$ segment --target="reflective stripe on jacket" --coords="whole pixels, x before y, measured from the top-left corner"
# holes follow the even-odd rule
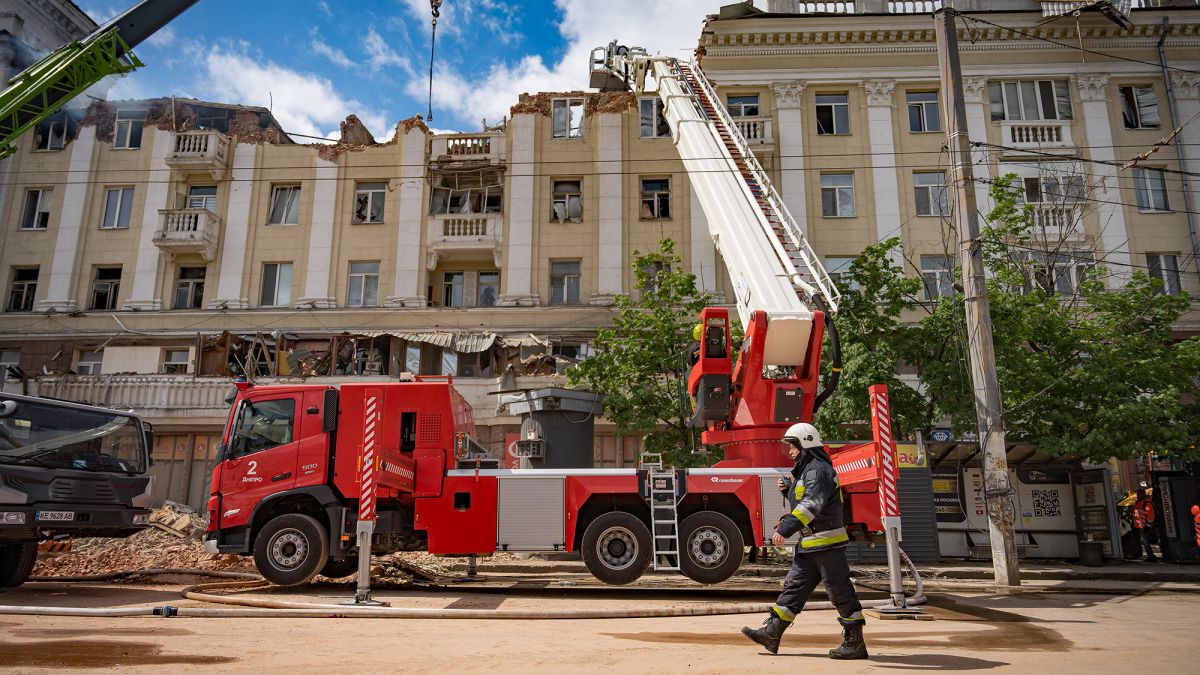
[[[828,456],[822,448],[808,450],[802,455],[791,470],[792,482],[787,493],[792,511],[781,519],[776,531],[786,538],[798,532],[802,534],[799,546],[800,551],[813,551],[845,546],[850,538],[843,524],[843,508],[840,482]]]
[[[1148,498],[1144,500],[1139,500],[1135,502],[1132,513],[1133,521],[1133,527],[1136,529],[1144,529],[1148,523],[1153,523],[1155,520],[1155,513],[1152,502]]]

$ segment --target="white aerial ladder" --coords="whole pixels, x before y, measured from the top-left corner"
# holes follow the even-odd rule
[[[652,56],[644,48],[619,46],[615,41],[592,51],[589,82],[594,89],[657,93],[664,105],[664,114],[677,149],[708,222],[711,236],[730,273],[741,325],[747,326],[753,310],[765,311],[769,321],[763,358],[766,365],[797,366],[805,362],[815,306],[832,314],[837,311],[840,294],[824,268],[701,69],[672,57]]]

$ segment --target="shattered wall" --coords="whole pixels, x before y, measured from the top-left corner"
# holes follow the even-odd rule
[[[571,92],[539,92],[535,94],[522,93],[517,104],[511,107],[510,114],[540,114],[550,118],[552,114],[552,100],[560,98],[584,98],[584,116],[588,116],[605,112],[619,113],[637,107],[637,97],[631,92],[593,92],[573,91]]]

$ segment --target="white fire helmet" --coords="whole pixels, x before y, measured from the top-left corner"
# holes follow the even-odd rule
[[[812,424],[806,423],[797,423],[788,428],[783,437],[783,441],[795,444],[802,448],[807,449],[822,447],[822,442],[821,437],[817,429]]]

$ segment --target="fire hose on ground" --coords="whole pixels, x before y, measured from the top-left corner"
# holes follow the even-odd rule
[[[679,607],[603,609],[526,610],[518,609],[481,611],[477,609],[459,609],[338,605],[270,600],[237,595],[219,595],[209,591],[258,588],[267,583],[260,576],[249,573],[177,568],[152,568],[143,570],[73,577],[33,577],[30,581],[47,582],[78,582],[118,580],[138,576],[189,575],[233,580],[193,585],[180,591],[184,599],[237,607],[176,607],[171,605],[130,608],[80,608],[0,605],[0,615],[74,616],[89,617],[131,617],[150,616],[206,618],[354,618],[512,620],[654,618],[661,617],[706,616],[762,613],[768,611],[770,603],[708,603]],[[911,607],[927,603],[922,579],[915,565],[901,550],[900,555],[913,576],[915,587],[912,595],[905,598],[906,605]],[[830,601],[806,603],[805,610],[835,609]],[[894,606],[891,599],[864,603],[865,608],[889,608]]]

